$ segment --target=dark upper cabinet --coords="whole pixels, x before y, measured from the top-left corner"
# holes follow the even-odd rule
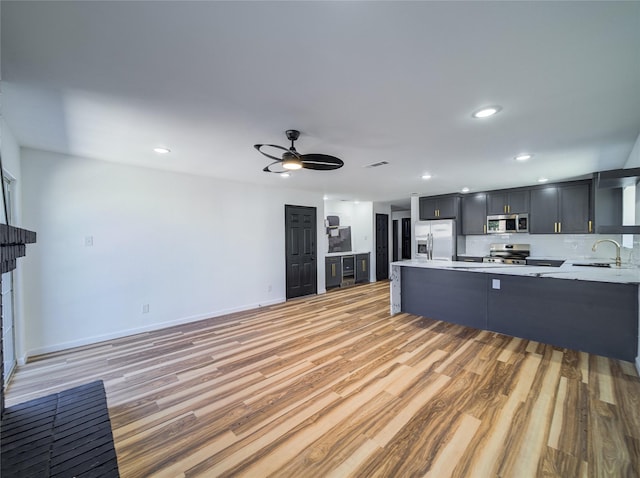
[[[539,234],[568,233],[588,233],[593,232],[591,213],[591,185],[587,181],[575,184],[555,185],[531,190],[531,206],[529,216],[530,226],[530,233]]]
[[[492,215],[514,213],[528,213],[530,206],[530,190],[506,190],[502,191],[491,192],[487,194],[487,214]]]
[[[531,190],[531,206],[529,214],[529,233],[548,234],[557,233],[558,209],[558,189],[555,185],[542,188]]]
[[[420,220],[426,220],[450,218],[456,218],[458,215],[459,200],[458,196],[437,196],[435,197],[422,197],[419,201],[419,214]]]
[[[590,196],[591,190],[590,184],[586,183],[564,186],[559,187],[559,228],[561,233],[589,233],[593,232],[591,213],[591,200]]]
[[[468,195],[461,197],[461,235],[473,235],[486,234],[487,199],[487,193],[478,193],[476,194]]]
[[[355,279],[356,283],[369,281],[369,267],[369,257],[370,257],[369,253],[364,253],[360,254],[356,254],[356,264]]]

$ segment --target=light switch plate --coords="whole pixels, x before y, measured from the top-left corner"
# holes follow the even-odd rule
[[[492,279],[492,288],[495,289],[500,289],[500,280],[498,279]]]

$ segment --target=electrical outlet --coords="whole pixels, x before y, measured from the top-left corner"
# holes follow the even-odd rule
[[[92,247],[93,245],[93,236],[85,236],[84,241],[84,246],[87,247]]]
[[[145,314],[149,313],[149,304],[143,304],[142,309],[142,313]]]

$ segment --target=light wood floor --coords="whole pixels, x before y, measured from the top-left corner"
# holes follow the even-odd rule
[[[377,283],[113,341],[40,358],[19,369],[8,390],[9,405],[99,378],[105,382],[121,477],[227,476],[276,477],[518,477],[640,477],[640,380],[632,364],[404,314],[389,317],[388,283]]]

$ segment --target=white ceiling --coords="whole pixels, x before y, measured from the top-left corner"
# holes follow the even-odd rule
[[[466,186],[473,191],[534,184],[541,175],[556,181],[623,166],[640,131],[640,2],[75,2],[1,2],[3,114],[21,145],[116,162],[322,192],[332,198],[391,201],[406,200],[411,193],[432,194],[455,192]],[[261,171],[269,161],[252,148],[255,142],[288,145],[283,131],[294,128],[302,131],[297,147],[300,152],[337,155],[345,161],[343,169],[328,172],[303,170],[286,179]],[[503,106],[501,114],[483,121],[470,118],[472,111],[489,103]],[[154,146],[167,145],[173,153],[161,157],[151,151]],[[524,164],[512,158],[525,150],[536,155]],[[369,169],[364,166],[386,160],[390,165]],[[425,171],[434,176],[427,182],[420,178]]]

